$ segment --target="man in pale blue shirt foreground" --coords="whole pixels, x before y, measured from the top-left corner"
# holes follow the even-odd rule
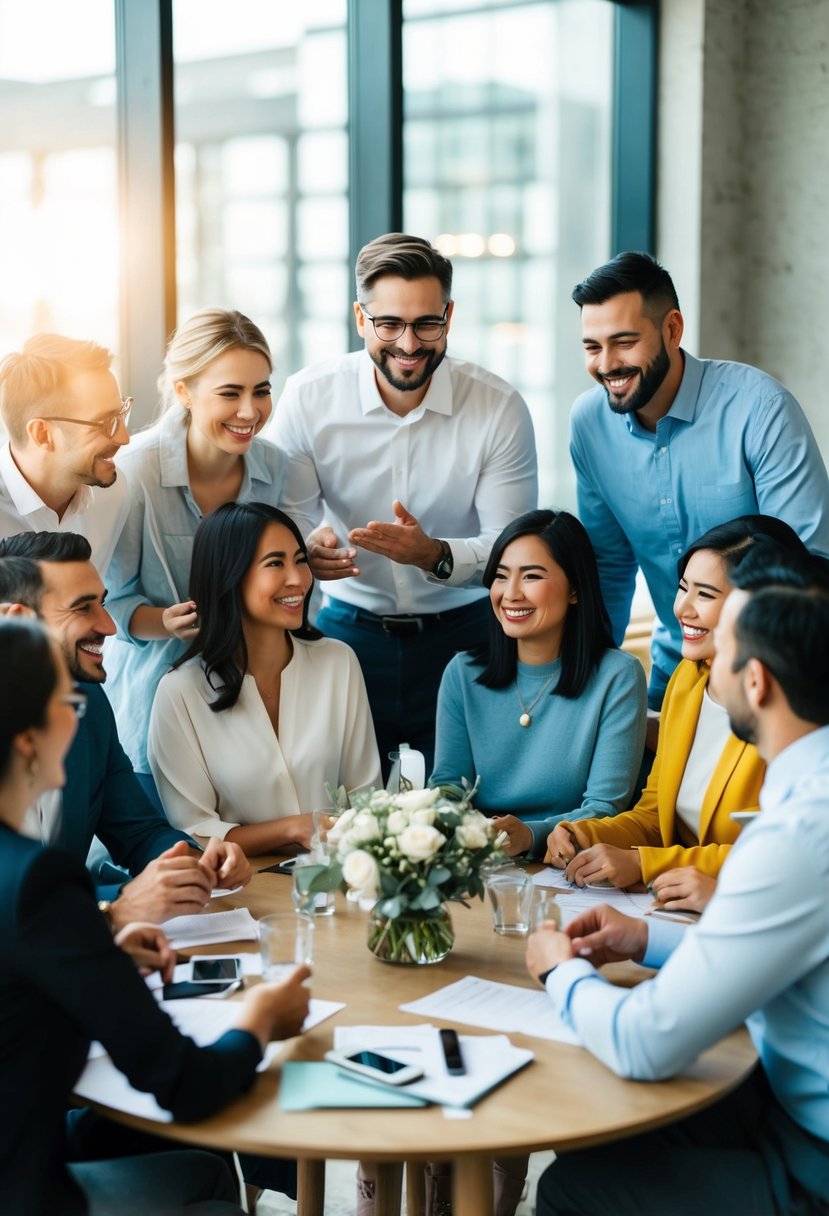
[[[810,549],[829,556],[829,478],[809,424],[793,395],[764,371],[743,364],[694,358],[681,348],[684,324],[673,282],[667,272],[648,254],[627,252],[598,268],[573,290],[573,298],[580,307],[586,368],[599,384],[576,400],[572,415],[571,454],[576,471],[579,513],[596,551],[604,597],[618,645],[628,624],[637,568],[642,568],[658,617],[653,639],[649,703],[652,710],[660,709],[665,686],[681,656],[681,632],[672,610],[676,589],[676,560],[691,543],[711,527],[743,514],[766,513],[788,522]]]
[[[829,1211],[829,724],[829,593],[806,573],[750,559],[736,574],[716,632],[717,651],[710,678],[718,700],[726,707],[734,734],[756,745],[768,768],[757,818],[742,832],[723,868],[715,894],[697,926],[627,918],[604,905],[582,915],[562,933],[546,927],[530,937],[526,964],[587,1048],[620,1076],[656,1081],[678,1073],[744,1019],[761,1060],[751,1076],[731,1095],[699,1114],[667,1128],[613,1144],[563,1155],[542,1175],[538,1196],[538,1216],[626,1216],[700,1216],[798,1216]],[[626,957],[662,970],[632,990],[612,986],[595,968]]]

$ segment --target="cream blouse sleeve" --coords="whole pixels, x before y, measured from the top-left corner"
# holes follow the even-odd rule
[[[149,732],[148,753],[151,768],[162,804],[171,823],[177,828],[195,836],[224,838],[231,829],[240,825],[222,819],[219,814],[219,795],[212,781],[204,751],[217,743],[216,738],[200,736],[195,727],[189,701],[198,695],[192,686],[188,687],[176,672],[162,678],[158,686],[152,709]]]

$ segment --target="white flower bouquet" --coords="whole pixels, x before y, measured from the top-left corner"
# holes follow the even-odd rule
[[[342,883],[360,898],[375,900],[369,929],[369,948],[388,962],[436,962],[447,954],[455,938],[444,904],[452,900],[466,904],[469,897],[484,898],[484,866],[505,857],[496,839],[493,822],[470,805],[474,790],[445,787],[392,794],[381,790],[353,794],[354,805],[338,816],[327,835],[332,854],[331,864],[307,879],[311,890],[331,889]]]

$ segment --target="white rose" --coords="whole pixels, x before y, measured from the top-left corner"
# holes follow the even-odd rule
[[[489,841],[490,833],[487,818],[477,814],[465,816],[462,822],[455,830],[456,838],[464,849],[474,850],[485,847]]]
[[[425,824],[430,825],[434,824],[437,814],[435,807],[426,807],[412,812],[411,819],[412,823]]]
[[[400,851],[413,861],[422,861],[427,860],[436,854],[446,840],[442,833],[432,826],[420,824],[412,824],[403,831],[398,839]]]
[[[412,813],[431,806],[439,799],[440,793],[439,789],[424,789],[407,791],[392,796],[390,803],[400,809]]]
[[[410,817],[408,812],[403,810],[395,810],[389,814],[387,822],[387,831],[392,835],[398,836],[409,824]]]
[[[350,837],[357,843],[365,843],[381,838],[381,831],[377,818],[369,811],[363,810],[358,812],[351,826]]]
[[[349,808],[336,818],[334,822],[328,831],[328,839],[336,842],[345,832],[350,826],[356,815],[356,810]]]
[[[379,869],[376,859],[367,851],[360,849],[356,849],[345,858],[343,864],[343,878],[349,887],[366,897],[379,894]]]

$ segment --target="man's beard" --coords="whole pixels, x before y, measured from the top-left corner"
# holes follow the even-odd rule
[[[79,658],[76,644],[73,648],[62,644],[61,648],[72,679],[77,682],[102,683],[106,681],[106,673],[103,666],[97,667],[90,671],[83,667]],[[85,642],[99,644],[103,643],[104,637],[98,639],[84,639]]]
[[[440,350],[430,349],[420,349],[414,352],[404,352],[392,347],[385,347],[375,351],[369,351],[370,356],[376,367],[388,382],[397,390],[405,392],[418,390],[427,382],[445,357],[446,346]],[[393,363],[393,355],[409,357],[425,357],[425,363],[420,371],[408,376],[401,372]]]
[[[754,745],[757,741],[756,717],[746,708],[736,716],[732,716],[733,711],[728,711],[729,722],[732,733],[743,742]]]
[[[646,369],[630,367],[623,367],[610,374],[602,374],[601,381],[606,391],[610,407],[616,414],[625,414],[645,408],[656,394],[667,376],[671,366],[670,357],[663,340],[660,351]],[[606,381],[634,371],[640,378],[639,386],[624,401],[614,402],[612,392],[608,387]]]

